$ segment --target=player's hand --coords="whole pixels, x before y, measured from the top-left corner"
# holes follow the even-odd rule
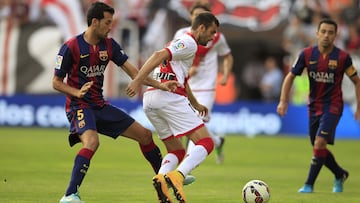
[[[89,90],[93,84],[95,82],[91,81],[86,83],[81,87],[81,88],[78,93],[78,97],[77,95],[78,98],[83,98],[84,96]]]
[[[283,117],[284,116],[287,114],[288,107],[288,103],[286,102],[284,102],[280,101],[277,107],[277,112],[279,115]]]
[[[223,76],[219,82],[221,86],[225,86],[227,83],[227,78]]]
[[[200,117],[204,117],[208,115],[208,108],[205,106],[200,104],[196,104],[198,105],[193,106],[198,112]]]
[[[138,88],[139,88],[140,84],[139,85],[136,81],[132,80],[128,85],[126,89],[126,94],[130,97],[131,97],[135,96]]]
[[[167,91],[173,92],[176,91],[177,87],[180,87],[180,83],[174,80],[170,80],[172,81],[167,81],[163,83],[161,83],[161,86],[160,86],[162,90]]]

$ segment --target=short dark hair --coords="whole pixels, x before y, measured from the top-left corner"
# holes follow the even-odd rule
[[[114,8],[102,2],[93,2],[88,10],[87,15],[87,22],[88,26],[90,26],[93,18],[100,20],[104,18],[104,12],[108,12],[112,14],[112,15],[115,13]]]
[[[326,18],[324,19],[323,19],[319,22],[318,27],[317,29],[319,30],[321,25],[324,24],[329,24],[334,26],[335,28],[335,32],[337,32],[338,25],[337,24],[334,20]]]
[[[208,5],[207,4],[203,4],[197,3],[193,5],[190,9],[190,11],[189,9],[191,15],[193,14],[194,10],[198,9],[202,9],[206,11],[211,12],[211,11]]]
[[[220,24],[217,18],[210,12],[203,12],[205,13],[200,13],[194,20],[191,27],[193,30],[197,29],[199,26],[203,24],[205,27],[206,28],[210,27],[214,22],[218,27]]]

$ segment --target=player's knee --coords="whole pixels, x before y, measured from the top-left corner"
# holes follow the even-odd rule
[[[139,142],[140,145],[147,145],[153,142],[153,137],[152,132],[148,129],[144,128],[144,129],[143,133],[139,136],[138,135],[136,140]]]
[[[206,137],[201,139],[195,144],[197,145],[201,145],[206,149],[208,154],[209,154],[213,151],[214,147],[214,143],[211,137]]]

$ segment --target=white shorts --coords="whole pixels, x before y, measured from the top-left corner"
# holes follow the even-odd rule
[[[194,131],[204,124],[201,118],[198,117],[196,112],[194,108],[190,105],[188,98],[174,93],[158,90],[151,90],[144,93],[143,100],[143,105],[144,111],[146,115],[155,128],[158,134],[160,139],[163,140],[173,135],[173,136],[178,137],[185,136]]]

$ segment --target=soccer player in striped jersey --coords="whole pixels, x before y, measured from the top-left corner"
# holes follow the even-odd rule
[[[327,147],[328,144],[333,145],[335,140],[335,131],[342,113],[344,105],[341,86],[344,74],[348,76],[355,86],[357,101],[357,108],[354,117],[360,121],[360,80],[354,67],[350,55],[334,45],[334,41],[337,35],[337,26],[336,22],[330,19],[324,19],[319,22],[316,35],[318,40],[317,45],[303,49],[291,70],[285,78],[282,87],[282,91],[279,103],[277,107],[277,111],[279,115],[284,116],[287,112],[291,86],[292,86],[295,77],[301,75],[305,67],[307,69],[310,86],[308,109],[309,113],[309,133],[310,141],[313,147],[313,155],[307,179],[304,185],[298,192],[303,193],[313,193],[315,181],[323,165],[324,165],[334,174],[335,178],[333,188],[333,192],[343,192],[343,184],[350,174],[337,163],[334,156]]]
[[[113,39],[107,37],[113,22],[114,9],[106,4],[101,2],[95,2],[90,7],[87,14],[87,19],[88,27],[85,32],[72,38],[63,44],[57,57],[57,62],[52,83],[54,89],[66,94],[66,110],[67,116],[70,122],[70,129],[69,142],[71,147],[81,141],[82,147],[75,158],[71,179],[65,194],[60,201],[60,203],[82,203],[78,193],[78,190],[85,176],[90,165],[90,161],[99,146],[99,139],[98,132],[114,139],[121,135],[134,140],[138,142],[142,153],[152,166],[155,173],[158,173],[162,160],[162,156],[158,147],[153,140],[151,131],[142,126],[127,114],[104,99],[103,92],[104,71],[110,60],[119,66],[133,79],[138,72],[138,69],[128,61],[128,57],[124,52],[119,44]],[[167,83],[161,83],[147,76],[142,82],[147,85],[167,91],[174,91],[179,83],[175,81],[167,81]]]

